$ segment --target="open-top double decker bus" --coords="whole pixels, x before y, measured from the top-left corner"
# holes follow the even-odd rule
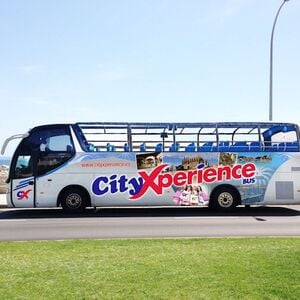
[[[298,125],[290,123],[229,122],[219,123],[134,123],[82,122],[74,124],[60,124],[39,126],[32,129],[27,133],[13,136],[7,139],[2,148],[3,155],[8,142],[15,138],[22,138],[13,155],[7,182],[7,202],[9,207],[62,207],[68,211],[80,211],[87,207],[124,206],[204,206],[227,210],[239,205],[263,204],[300,204],[300,175],[299,130]]]

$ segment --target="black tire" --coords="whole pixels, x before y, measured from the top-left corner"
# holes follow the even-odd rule
[[[236,206],[240,204],[240,196],[237,190],[230,186],[223,186],[216,188],[212,193],[210,199],[210,206],[211,208],[223,211],[228,211],[234,209]]]
[[[81,189],[76,187],[72,187],[72,188],[66,190],[61,193],[60,198],[60,202],[63,209],[67,212],[81,212],[86,208],[87,204],[87,196],[85,191]]]

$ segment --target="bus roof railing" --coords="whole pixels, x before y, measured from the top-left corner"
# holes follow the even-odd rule
[[[149,123],[140,122],[83,122],[75,123],[82,128],[91,128],[100,127],[107,128],[111,127],[114,128],[118,128],[122,127],[124,128],[128,127],[135,128],[162,128],[166,127],[170,130],[174,127],[201,128],[199,127],[207,128],[214,128],[212,127],[229,128],[238,127],[245,128],[263,126],[261,127],[280,126],[297,126],[293,123],[277,122],[185,122],[187,123],[181,122],[175,122],[171,123],[163,122],[159,123],[155,122],[147,122]]]
[[[194,143],[197,149],[206,143],[214,143],[214,148],[218,150],[220,143],[229,142],[231,146],[236,142],[244,141],[249,144],[254,141],[261,143],[263,138],[266,141],[265,137],[280,132],[284,133],[289,131],[293,131],[297,134],[294,140],[299,143],[299,130],[298,125],[292,123],[264,122],[220,122],[214,123],[210,122],[184,123],[159,123],[155,122],[151,123],[135,122],[137,123],[117,122],[80,122],[76,124],[81,130],[89,143],[95,143],[96,146],[105,147],[106,142],[115,143],[115,148],[122,148],[122,143],[126,143],[130,149],[137,149],[142,143],[147,145],[147,150],[151,151],[155,148],[155,144],[162,143],[162,147],[163,151],[173,147],[173,145],[180,143],[175,149],[184,149]]]

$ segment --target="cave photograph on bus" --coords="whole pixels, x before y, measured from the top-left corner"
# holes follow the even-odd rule
[[[137,169],[145,169],[154,168],[162,164],[162,153],[160,152],[152,152],[154,153],[138,154],[136,156]]]
[[[221,152],[219,155],[219,165],[228,166],[226,165],[233,166],[235,163],[236,165],[237,158],[237,154],[235,153]]]

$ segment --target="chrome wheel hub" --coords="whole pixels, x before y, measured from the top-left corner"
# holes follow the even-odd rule
[[[226,208],[231,207],[233,204],[234,200],[232,194],[228,192],[225,192],[221,193],[218,197],[218,202],[221,207]]]
[[[66,203],[68,207],[74,209],[80,206],[82,202],[82,199],[80,195],[76,193],[71,193],[73,194],[69,194],[66,199]]]

